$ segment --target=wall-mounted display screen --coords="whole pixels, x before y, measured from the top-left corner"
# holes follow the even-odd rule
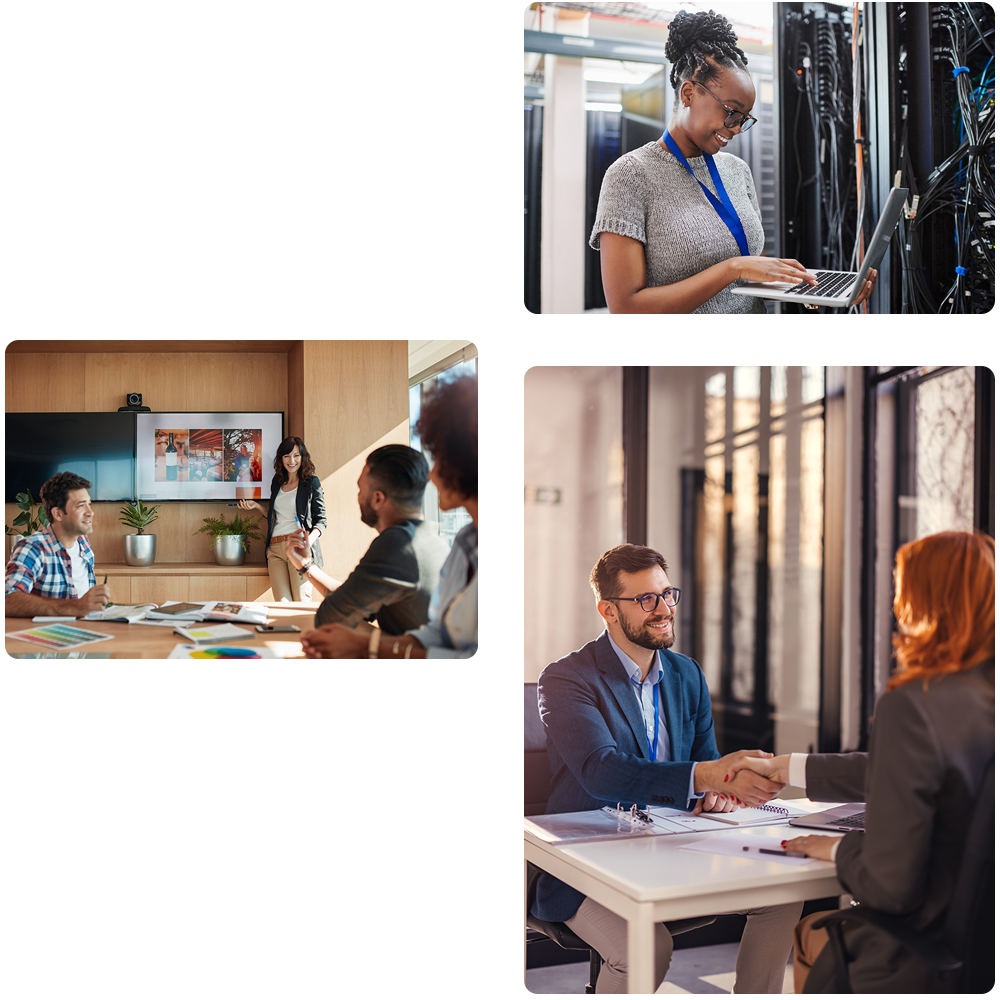
[[[134,480],[135,417],[133,413],[104,412],[8,413],[6,417],[5,462],[5,502],[14,502],[17,494],[29,489],[37,501],[41,485],[54,474],[65,471],[76,473],[92,483],[88,491],[94,501],[131,501],[134,497]]]
[[[144,501],[188,501],[260,499],[272,481],[274,456],[284,436],[284,421],[282,412],[194,412],[136,413],[136,486],[138,498]]]

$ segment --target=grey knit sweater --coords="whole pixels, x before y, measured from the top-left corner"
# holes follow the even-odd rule
[[[630,237],[644,244],[648,287],[670,284],[692,276],[721,261],[741,255],[736,241],[697,183],[671,153],[654,141],[620,157],[606,172],[589,246],[600,250],[599,233],[608,232]],[[761,255],[764,243],[760,212],[749,166],[735,154],[717,153],[714,160],[726,190],[742,222],[751,255]],[[734,295],[726,288],[692,312],[697,313],[766,313],[763,303],[759,298]],[[709,190],[716,191],[703,157],[689,158],[688,162],[697,177]]]

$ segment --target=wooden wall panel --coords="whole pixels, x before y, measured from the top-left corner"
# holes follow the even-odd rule
[[[326,572],[342,581],[356,565],[376,533],[361,523],[357,503],[357,480],[368,452],[385,443],[408,443],[408,346],[406,341],[304,341],[302,356],[303,439],[309,448],[324,488],[329,525],[321,541]]]
[[[287,360],[284,354],[259,353],[99,354],[85,354],[87,392],[85,409],[93,411],[113,410],[124,404],[126,392],[142,393],[144,405],[160,411],[235,410],[285,411],[287,398]]]
[[[188,600],[189,577],[185,576],[133,576],[131,580],[131,598],[133,604],[150,603],[160,604],[170,601],[184,602]]]
[[[20,354],[7,350],[5,357],[5,412],[70,412],[87,410],[85,399],[85,370],[82,355]]]
[[[191,576],[189,581],[188,600],[192,602],[213,600],[222,601],[234,601],[243,602],[247,600],[247,577],[241,576],[213,576],[207,577]]]
[[[303,433],[304,423],[304,346],[302,341],[296,341],[290,346],[287,358],[288,380],[286,435],[299,437],[306,441]],[[307,447],[311,447],[307,441]]]

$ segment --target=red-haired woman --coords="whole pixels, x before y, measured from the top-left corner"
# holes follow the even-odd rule
[[[311,601],[312,587],[308,581],[303,582],[297,570],[289,565],[286,554],[286,540],[298,531],[306,531],[315,564],[322,568],[323,562],[318,539],[327,525],[323,489],[308,451],[301,438],[293,436],[283,440],[277,450],[274,463],[275,475],[271,484],[270,506],[267,510],[253,500],[241,500],[237,505],[243,510],[254,510],[267,517],[268,527],[265,545],[265,554],[274,601]]]
[[[950,902],[977,793],[987,765],[994,753],[995,541],[987,536],[954,531],[932,535],[901,546],[896,558],[894,611],[899,625],[894,641],[897,667],[876,707],[869,754],[804,755],[804,781],[796,776],[796,754],[773,758],[765,764],[779,780],[805,786],[812,799],[866,799],[865,831],[840,837],[804,836],[785,841],[785,849],[836,862],[838,881],[862,905],[904,916],[917,929],[939,925]],[[846,923],[844,935],[854,993],[930,993],[933,981],[931,969],[887,934],[871,926]],[[810,972],[809,992],[835,992],[828,933],[811,925],[823,914],[814,914],[800,922],[795,931],[795,990],[800,993]],[[740,765],[758,768],[748,757]]]

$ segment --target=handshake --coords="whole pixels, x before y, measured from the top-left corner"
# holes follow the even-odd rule
[[[777,757],[760,750],[740,750],[713,761],[696,762],[694,774],[694,791],[705,795],[696,808],[695,813],[706,811],[729,811],[740,806],[759,807],[769,801],[788,784],[789,754]]]

